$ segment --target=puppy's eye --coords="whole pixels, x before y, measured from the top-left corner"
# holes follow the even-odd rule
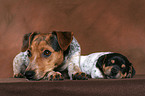
[[[49,57],[51,54],[52,53],[48,50],[45,50],[42,55],[45,57]]]
[[[29,53],[27,54],[29,58],[30,57],[32,56],[32,55],[30,50],[26,51]]]

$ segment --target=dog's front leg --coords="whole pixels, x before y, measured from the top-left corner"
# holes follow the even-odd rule
[[[79,66],[80,62],[80,52],[76,52],[71,56],[70,60],[68,60],[67,64],[68,62],[68,73],[70,77],[71,80],[87,80],[88,78],[86,74],[82,72]]]
[[[49,81],[60,80],[64,80],[64,78],[60,72],[50,71],[44,79],[51,80]]]
[[[80,58],[81,50],[80,46],[78,42],[75,38],[74,36],[73,39],[70,45],[70,47],[69,54],[67,58],[68,58],[66,61],[66,65],[68,66],[67,70],[68,68],[68,73],[71,80],[84,80],[88,79],[88,78],[85,73],[82,72],[80,68]]]

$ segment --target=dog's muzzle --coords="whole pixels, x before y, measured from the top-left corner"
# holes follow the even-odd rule
[[[36,74],[35,71],[26,71],[24,75],[26,78],[26,79],[31,80],[39,81],[40,80],[45,79],[45,77],[47,77],[47,76],[49,72],[49,71],[44,74],[45,75],[40,78],[36,78]],[[47,79],[47,78],[46,78],[46,79]]]
[[[114,66],[111,70],[111,74],[112,76],[116,76],[118,73],[120,68],[118,66]]]
[[[116,77],[118,74],[120,69],[119,66],[113,66],[113,68],[111,70],[110,74],[107,75],[108,78],[112,79],[116,79]]]

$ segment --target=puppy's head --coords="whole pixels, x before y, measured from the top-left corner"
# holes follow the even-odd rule
[[[135,71],[132,65],[125,56],[122,55],[117,53],[110,53],[112,54],[108,54],[101,57],[99,59],[96,66],[99,67],[102,72],[102,74],[103,74],[105,78],[117,79],[118,78],[131,78],[135,75]]]
[[[61,66],[62,62],[63,62],[64,58],[63,52],[67,49],[71,42],[73,37],[73,33],[71,32],[61,32],[43,33],[34,32],[32,33],[26,34],[24,37],[22,49],[22,51],[28,51],[28,56],[30,60],[30,62],[27,68],[26,69],[25,75],[27,79],[36,80],[38,80],[44,77],[48,72],[52,71],[56,68],[60,66]]]

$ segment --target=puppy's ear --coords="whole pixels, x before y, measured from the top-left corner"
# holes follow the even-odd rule
[[[36,32],[33,32],[31,33],[25,34],[23,38],[23,42],[21,50],[23,52],[27,50],[30,45],[32,41],[35,36],[36,35],[40,33]]]
[[[129,72],[127,76],[127,78],[132,78],[135,74],[136,72],[133,66],[131,64]]]
[[[107,55],[102,55],[104,56],[99,57],[98,62],[97,60],[96,67],[98,67],[99,69],[103,69],[103,65],[106,63]]]
[[[71,42],[73,38],[73,32],[62,32],[58,31],[57,33],[57,31],[53,31],[52,34],[55,34],[57,37],[58,43],[60,47],[63,51],[67,50],[67,49]]]
[[[104,73],[103,69],[103,65],[104,67],[107,59],[107,55],[104,55],[100,57],[99,58],[96,64],[96,67],[99,68],[102,73],[102,75],[105,77],[103,78],[107,78],[107,77]]]

